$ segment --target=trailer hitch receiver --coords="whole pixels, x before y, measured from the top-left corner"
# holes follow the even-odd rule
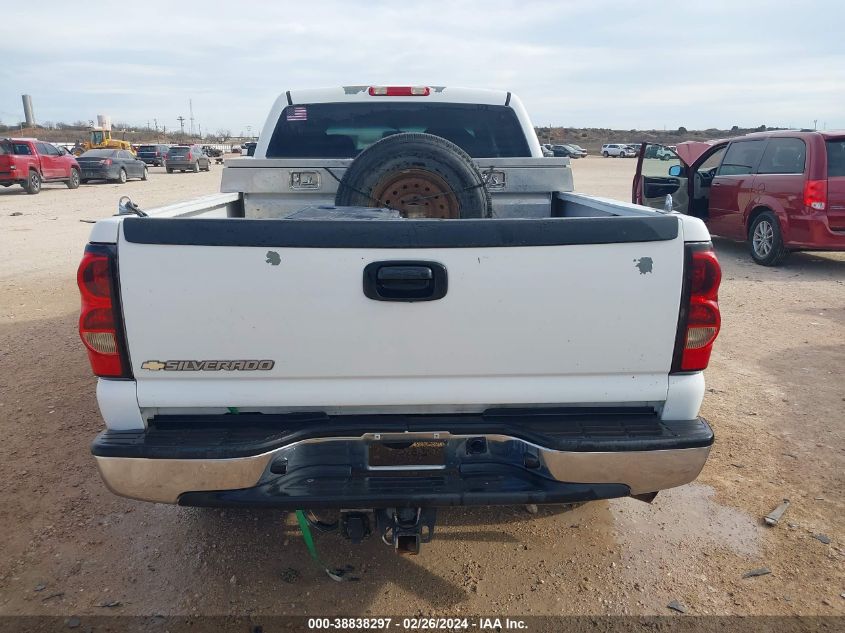
[[[419,553],[421,544],[430,542],[433,536],[436,519],[436,508],[390,508],[386,509],[377,509],[376,514],[377,528],[385,543],[393,546],[396,553],[414,555]]]

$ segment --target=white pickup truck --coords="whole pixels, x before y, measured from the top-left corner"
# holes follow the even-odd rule
[[[194,506],[247,505],[337,511],[339,528],[355,541],[374,531],[401,551],[415,551],[431,537],[437,506],[562,503],[630,496],[650,501],[659,490],[691,482],[702,469],[713,441],[712,429],[699,416],[706,367],[720,324],[717,294],[721,273],[704,224],[696,218],[573,193],[569,158],[544,158],[524,107],[511,93],[434,87],[349,86],[337,89],[285,92],[273,106],[253,157],[226,161],[220,195],[138,214],[122,214],[96,223],[77,275],[83,303],[79,331],[98,379],[97,396],[106,427],[91,447],[105,483],[115,493],[137,499]]]

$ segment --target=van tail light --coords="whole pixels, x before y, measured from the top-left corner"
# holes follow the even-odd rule
[[[718,290],[721,279],[721,269],[711,244],[698,243],[686,245],[685,276],[679,322],[672,368],[672,373],[700,371],[708,366],[713,344],[719,333],[721,322],[720,312],[718,304]]]
[[[430,96],[430,88],[426,86],[371,86],[368,91],[370,96]]]
[[[806,180],[803,193],[804,199],[804,206],[814,210],[821,211],[825,210],[827,205],[827,180]]]
[[[89,360],[94,374],[101,377],[124,378],[131,377],[130,368],[123,335],[119,301],[116,290],[117,284],[115,260],[113,247],[97,244],[88,244],[77,272],[77,281],[81,296],[81,312],[79,320],[79,334],[88,352]]]

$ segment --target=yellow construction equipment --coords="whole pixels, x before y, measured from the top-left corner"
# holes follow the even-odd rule
[[[92,128],[89,132],[89,136],[88,140],[77,144],[73,151],[74,154],[79,155],[91,149],[123,149],[134,153],[130,143],[124,140],[112,139],[110,130],[103,128]]]

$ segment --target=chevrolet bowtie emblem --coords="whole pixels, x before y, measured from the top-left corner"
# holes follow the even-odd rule
[[[150,361],[146,361],[142,363],[141,368],[144,369],[155,371],[161,370],[165,368],[165,363],[155,360]]]

